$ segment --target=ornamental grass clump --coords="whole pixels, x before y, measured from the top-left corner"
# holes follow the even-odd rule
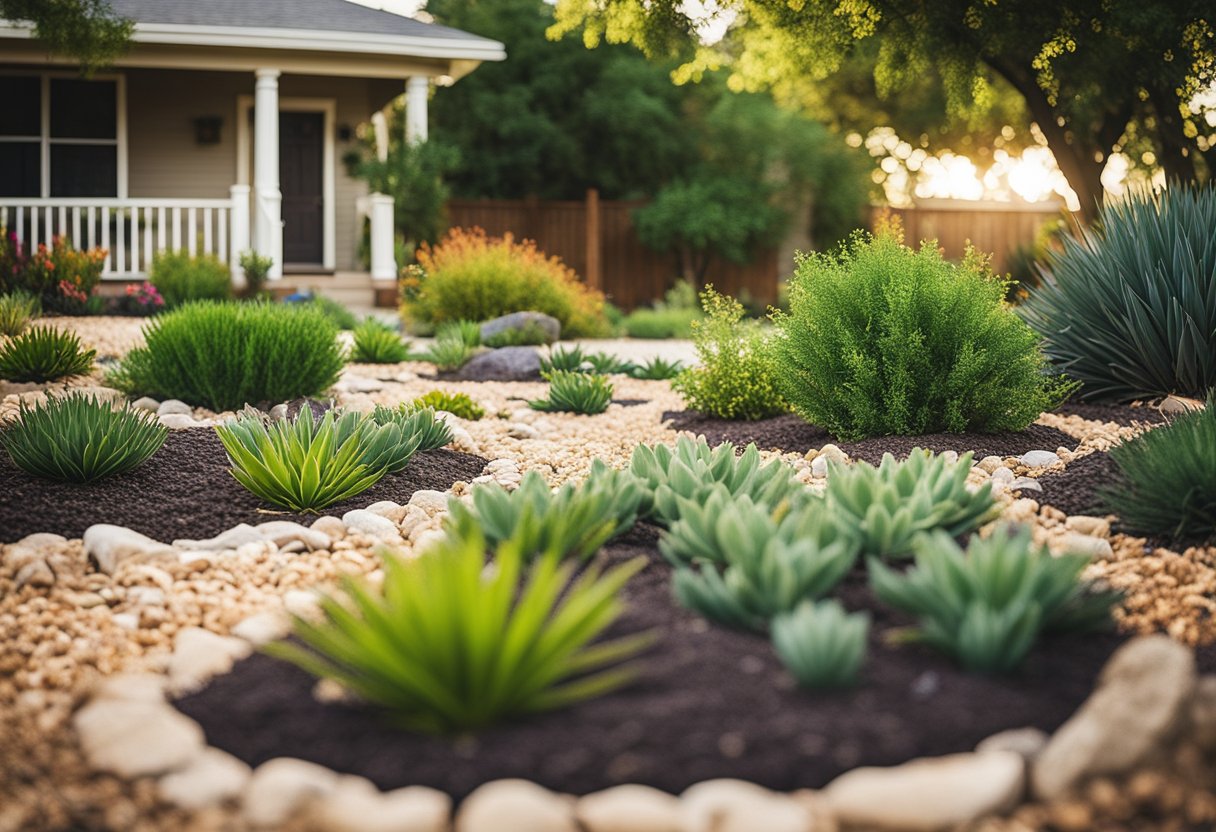
[[[241,409],[245,404],[280,402],[319,395],[336,382],[345,363],[344,351],[339,347],[335,329],[325,315],[307,305],[199,301],[187,304],[156,318],[143,328],[146,345],[131,351],[111,378],[111,383],[130,394],[147,395],[161,399],[174,398],[218,412]]]
[[[96,354],[95,350],[85,350],[76,334],[48,326],[40,326],[31,328],[0,345],[0,379],[18,382],[34,382],[39,383],[64,379],[87,374],[91,371]]]
[[[1082,383],[1081,397],[1127,401],[1171,394],[1202,399],[1216,383],[1216,188],[1210,182],[1203,186],[1176,184],[1156,193],[1140,190],[1121,200],[1106,200],[1096,223],[1075,236],[1062,236],[1062,250],[1048,254],[1042,281],[1022,307],[1025,318],[1044,338],[1044,350],[1059,369]]]
[[[546,377],[549,382],[548,398],[530,401],[529,406],[534,409],[551,412],[569,412],[587,415],[599,414],[605,411],[611,401],[614,387],[604,376],[574,371],[555,371],[549,373]]]
[[[971,250],[960,265],[946,261],[933,243],[913,251],[891,233],[874,238],[858,231],[838,252],[802,255],[790,283],[790,310],[773,316],[780,333],[774,344],[776,374],[782,391],[800,417],[850,442],[875,435],[1019,431],[1064,399],[1072,387],[1050,375],[1036,334],[1005,301],[1006,283],[992,275],[983,259]]]
[[[418,356],[423,360],[434,364],[439,372],[455,372],[462,368],[474,355],[476,348],[468,345],[465,341],[455,336],[441,336],[435,340],[430,349]]]
[[[855,683],[865,657],[871,620],[866,612],[848,614],[839,602],[830,600],[816,602],[807,600],[793,610],[776,616],[771,623],[772,643],[779,658],[801,686],[816,689],[849,687]]]
[[[232,476],[244,487],[270,504],[296,512],[313,512],[362,493],[387,474],[402,470],[420,445],[419,435],[406,432],[395,418],[382,425],[373,418],[352,411],[336,416],[331,410],[318,422],[314,422],[310,408],[303,408],[294,420],[283,419],[272,423],[258,416],[244,415],[215,429],[230,459]]]
[[[542,375],[546,375],[555,371],[572,372],[583,371],[587,356],[579,345],[555,347],[550,350],[547,356],[542,356],[540,360],[540,367]]]
[[[130,471],[142,464],[160,449],[168,433],[153,414],[127,407],[117,408],[79,392],[63,396],[49,396],[47,401],[32,408],[21,402],[17,419],[0,432],[0,443],[16,466],[33,476],[72,483],[89,483]]]
[[[477,321],[460,319],[462,320],[447,321],[438,325],[435,331],[436,340],[458,340],[472,349],[482,345],[481,338],[481,326]]]
[[[369,318],[354,329],[351,361],[360,363],[393,364],[407,361],[410,356],[409,346],[393,328],[373,318]]]
[[[1216,537],[1216,395],[1210,395],[1205,408],[1178,416],[1170,424],[1146,432],[1112,449],[1109,454],[1120,470],[1114,484],[1101,491],[1101,495],[1109,510],[1116,513],[1127,530],[1146,535],[1167,535],[1176,539],[1209,541]]]
[[[887,558],[908,556],[918,533],[941,529],[954,537],[975,530],[999,511],[989,482],[973,490],[966,484],[972,456],[969,452],[955,462],[915,447],[906,460],[899,462],[890,454],[885,454],[878,468],[862,461],[851,465],[836,464],[830,468],[825,495],[828,510],[857,531],[865,554]]]
[[[36,295],[22,291],[15,291],[8,294],[0,295],[0,335],[15,336],[24,331],[28,323],[40,314],[40,302]]]
[[[592,565],[575,574],[577,565],[553,548],[534,558],[515,537],[490,547],[474,523],[414,558],[384,557],[384,584],[377,589],[347,577],[342,596],[325,598],[320,605],[325,619],[319,623],[296,617],[294,630],[300,643],[278,642],[265,649],[321,678],[333,679],[358,698],[384,709],[395,723],[430,734],[480,730],[509,718],[561,708],[609,693],[635,680],[638,670],[634,660],[653,640],[649,634],[633,634],[605,640],[601,637],[623,614],[622,587],[646,564],[643,557],[602,572]]]
[[[756,321],[744,321],[744,307],[736,300],[707,287],[701,296],[706,318],[692,323],[693,337],[701,365],[686,370],[673,381],[673,389],[682,395],[688,408],[719,418],[737,420],[758,420],[788,412],[789,406],[779,387],[775,368],[772,361],[772,340]]]
[[[869,560],[870,583],[879,600],[916,617],[920,623],[908,636],[950,656],[968,670],[989,673],[1004,673],[1016,670],[1042,633],[1093,629],[1110,623],[1110,610],[1120,595],[1099,589],[1079,577],[1089,562],[1088,556],[1076,554],[1052,555],[1045,547],[1035,546],[1028,526],[1012,529],[1002,526],[986,539],[973,536],[965,553],[947,533],[939,531],[919,536],[914,543],[915,566],[900,575],[876,559]]]
[[[474,421],[480,420],[485,414],[485,409],[473,401],[471,397],[464,393],[453,393],[445,391],[433,390],[417,398],[411,403],[414,408],[430,408],[436,411],[445,411],[465,420]]]

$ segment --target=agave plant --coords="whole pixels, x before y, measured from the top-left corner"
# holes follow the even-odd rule
[[[152,414],[127,407],[117,409],[93,396],[73,393],[64,396],[49,396],[46,403],[31,408],[20,401],[18,418],[0,433],[0,441],[15,465],[32,475],[49,479],[79,483],[89,483],[132,470],[145,462],[163,445],[168,432]]]
[[[971,467],[971,453],[966,454],[954,463],[916,447],[905,461],[897,462],[891,454],[885,454],[878,468],[862,461],[850,466],[836,464],[831,467],[826,492],[829,510],[853,524],[862,538],[863,553],[886,557],[905,556],[910,552],[914,538],[921,532],[938,529],[957,535],[973,530],[991,518],[997,507],[988,483],[972,492],[965,483]]]
[[[409,346],[393,328],[370,317],[353,330],[353,348],[350,360],[356,362],[382,364],[400,363],[409,359],[410,353]]]
[[[606,352],[602,351],[586,355],[585,360],[591,372],[601,375],[623,374],[630,375],[637,366],[629,361],[621,359],[614,355]]]
[[[588,415],[601,413],[606,410],[613,394],[613,386],[605,377],[580,372],[556,370],[548,373],[549,389],[547,398],[528,402],[532,409],[554,412],[569,412]]]
[[[848,614],[838,602],[829,600],[819,602],[805,601],[793,610],[776,616],[771,625],[773,645],[780,660],[802,686],[810,688],[840,688],[854,684],[865,657],[870,621],[867,613]]]
[[[664,444],[652,446],[640,445],[633,452],[630,469],[647,487],[650,497],[643,505],[643,516],[653,517],[660,524],[669,525],[680,517],[681,502],[676,498],[681,497],[694,503],[705,502],[716,483],[722,483],[731,495],[746,495],[755,503],[773,507],[805,488],[795,479],[792,468],[776,459],[762,466],[759,453],[754,444],[749,444],[743,454],[736,457],[734,444],[724,443],[711,450],[704,438],[693,440],[681,435],[674,448]]]
[[[677,360],[672,361],[656,356],[642,364],[633,366],[629,373],[634,379],[649,380],[669,380],[675,378],[685,369],[683,363]]]
[[[397,721],[415,730],[442,733],[480,729],[508,717],[560,708],[616,690],[636,678],[636,669],[631,662],[653,640],[648,633],[596,641],[622,614],[621,589],[646,563],[640,558],[602,573],[590,566],[575,578],[575,563],[564,563],[557,549],[546,550],[526,571],[527,547],[513,537],[497,546],[491,569],[486,559],[487,543],[473,523],[415,559],[385,558],[384,586],[378,591],[347,578],[344,598],[329,597],[322,602],[323,623],[296,618],[295,631],[300,643],[281,642],[268,646],[267,652],[294,663],[318,677],[333,679],[363,700],[387,709]]]
[[[575,345],[551,348],[547,357],[540,358],[541,374],[547,376],[555,371],[576,372],[583,370],[586,356],[580,346]]]
[[[445,391],[433,390],[419,397],[412,402],[413,408],[430,408],[434,410],[448,412],[462,419],[473,421],[481,419],[485,414],[484,409],[465,393],[450,393]]]
[[[414,405],[400,405],[394,410],[377,404],[372,414],[372,419],[379,425],[395,424],[399,426],[403,437],[414,436],[418,439],[416,451],[427,451],[441,448],[452,442],[453,437],[451,429],[443,419],[437,419],[435,410],[429,407],[418,407]],[[409,460],[407,456],[401,467]]]
[[[1030,527],[1000,528],[986,540],[973,536],[965,554],[948,533],[938,531],[920,536],[914,541],[915,567],[900,575],[875,558],[869,561],[870,582],[880,601],[918,617],[920,624],[911,636],[954,658],[966,669],[984,672],[1008,672],[1019,666],[1041,632],[1091,629],[1110,622],[1110,609],[1120,596],[1116,593],[1098,589],[1079,578],[1089,561],[1088,556],[1068,554],[1055,557],[1044,547],[1034,546]]]
[[[96,350],[84,350],[79,339],[74,333],[64,332],[49,326],[38,326],[30,329],[0,345],[0,379],[22,382],[47,382],[86,374],[91,371]]]

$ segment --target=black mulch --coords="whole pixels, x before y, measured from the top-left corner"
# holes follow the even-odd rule
[[[171,430],[163,447],[145,464],[128,473],[85,486],[34,478],[16,468],[6,454],[0,453],[0,542],[12,542],[30,533],[50,531],[69,537],[79,537],[91,524],[106,523],[125,526],[163,541],[184,538],[209,538],[241,523],[253,524],[280,519],[310,523],[317,515],[299,515],[266,507],[229,474],[226,455],[213,429]],[[403,471],[386,477],[362,495],[322,510],[333,516],[383,500],[405,503],[416,489],[445,490],[458,480],[468,481],[480,474],[487,461],[480,457],[448,450],[437,450],[417,454]]]
[[[970,750],[979,740],[1004,729],[1033,725],[1051,732],[1089,695],[1099,670],[1123,638],[1110,634],[1046,638],[1016,675],[998,678],[964,673],[924,647],[886,645],[886,631],[905,622],[876,604],[859,569],[837,592],[847,607],[873,609],[875,626],[860,688],[846,693],[817,694],[796,689],[775,658],[766,639],[711,626],[672,603],[668,567],[657,554],[655,529],[641,526],[599,556],[608,563],[645,555],[652,563],[628,586],[629,611],[614,633],[653,630],[660,640],[646,658],[644,679],[629,689],[571,708],[507,724],[476,735],[449,739],[399,731],[371,708],[320,704],[312,698],[313,677],[284,663],[257,654],[176,705],[203,725],[208,741],[254,765],[277,756],[299,757],[372,779],[382,789],[411,785],[429,785],[461,798],[482,783],[498,778],[525,777],[557,791],[581,794],[623,783],[643,783],[674,792],[711,777],[737,777],[780,790],[819,786],[856,765],[894,765],[912,758]],[[1201,650],[1201,666],[1216,669],[1214,650]]]
[[[691,411],[666,411],[661,418],[672,428],[704,435],[711,445],[729,441],[741,446],[754,442],[762,450],[793,451],[802,453],[830,442],[836,444],[852,458],[878,464],[885,452],[904,458],[916,446],[938,452],[953,450],[960,452],[973,451],[976,461],[988,455],[1016,456],[1034,449],[1054,451],[1059,447],[1075,448],[1078,440],[1056,429],[1040,425],[1032,425],[1023,431],[991,434],[929,434],[917,436],[881,436],[854,442],[838,441],[824,429],[808,424],[796,415],[790,414],[752,422],[723,420]]]
[[[1037,479],[1043,490],[1042,495],[1031,493],[1026,494],[1071,515],[1104,515],[1108,512],[1101,504],[1097,494],[1100,489],[1112,485],[1118,475],[1118,467],[1107,452],[1095,452],[1069,463],[1062,472],[1046,473]]]
[[[1066,415],[1077,415],[1089,420],[1105,422],[1114,422],[1122,426],[1129,426],[1137,422],[1153,425],[1163,424],[1167,419],[1159,410],[1150,406],[1133,406],[1121,404],[1068,402],[1054,411]]]

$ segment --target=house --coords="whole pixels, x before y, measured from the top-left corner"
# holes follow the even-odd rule
[[[214,253],[233,266],[234,280],[240,282],[239,254],[252,249],[274,260],[270,279],[315,286],[391,287],[395,278],[391,197],[367,193],[366,185],[346,174],[341,158],[357,143],[356,129],[405,91],[407,139],[427,138],[427,102],[432,86],[452,83],[484,61],[503,60],[506,52],[496,41],[342,0],[109,0],[116,14],[136,22],[130,50],[111,67],[85,79],[70,56],[49,55],[24,23],[0,21],[0,222],[30,246],[64,234],[80,247],[103,246],[109,253],[103,278],[119,281],[144,278],[154,253],[167,249]],[[361,246],[365,227],[370,224],[370,272],[362,265]]]

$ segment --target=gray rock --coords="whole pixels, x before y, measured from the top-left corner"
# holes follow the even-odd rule
[[[100,571],[107,574],[113,574],[119,564],[127,560],[144,558],[173,552],[173,548],[125,527],[106,524],[97,524],[87,528],[83,536],[83,547],[85,555],[96,563]]]
[[[134,409],[145,411],[153,413],[157,413],[160,405],[158,401],[153,398],[144,396],[134,401],[131,406]]]
[[[189,405],[182,401],[174,399],[169,399],[160,403],[156,408],[156,412],[158,416],[173,415],[184,415],[193,417],[193,408]]]
[[[162,426],[171,430],[181,430],[195,428],[205,426],[192,416],[184,414],[168,413],[157,416],[158,420]]]
[[[204,748],[204,734],[198,724],[163,702],[110,699],[93,700],[75,714],[74,723],[85,757],[93,768],[131,778],[161,774],[185,767],[200,755]]]
[[[523,346],[519,347],[506,347],[482,353],[473,357],[468,363],[455,374],[455,379],[481,381],[527,381],[540,379],[540,354],[534,347]]]
[[[1126,773],[1158,748],[1177,730],[1197,683],[1194,652],[1164,635],[1138,637],[1117,650],[1102,672],[1097,687],[1077,712],[1057,731],[1031,768],[1034,794],[1050,801],[1091,776]]]
[[[481,338],[483,342],[497,335],[512,330],[522,330],[529,327],[538,329],[545,334],[545,343],[553,343],[559,339],[561,330],[560,322],[556,319],[543,313],[532,311],[522,311],[501,316],[482,323],[480,327]]]
[[[1010,483],[1008,487],[1010,491],[1026,491],[1042,493],[1043,491],[1042,485],[1034,478],[1022,476],[1015,479]]]
[[[228,672],[235,661],[248,655],[251,651],[250,643],[238,637],[222,636],[198,627],[188,627],[178,631],[175,637],[173,654],[169,658],[168,669],[169,683],[175,694],[187,693],[198,689],[212,676]]]
[[[1052,465],[1060,461],[1060,457],[1055,452],[1043,450],[1032,450],[1025,453],[1020,457],[1020,461],[1029,468],[1037,468]]]
[[[235,549],[239,546],[252,542],[263,542],[268,538],[258,529],[243,523],[228,530],[213,538],[204,540],[179,539],[172,542],[175,548],[187,550],[220,551],[228,549]]]

